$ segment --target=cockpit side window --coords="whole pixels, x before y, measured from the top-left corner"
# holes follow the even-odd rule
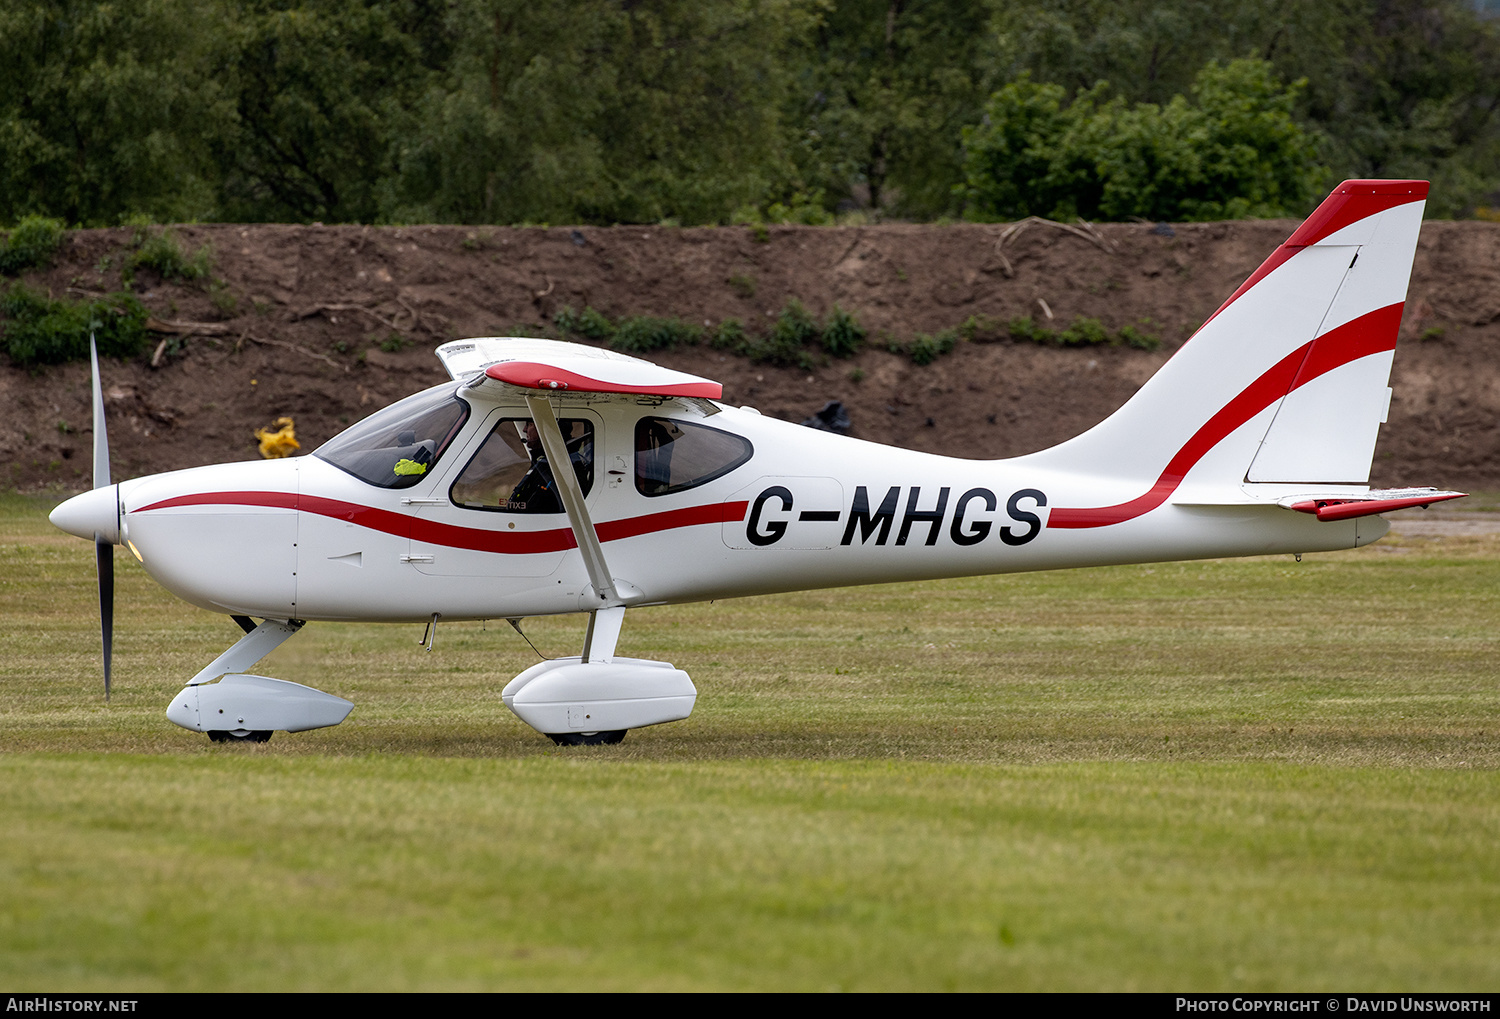
[[[743,437],[714,428],[675,419],[645,417],[638,420],[635,431],[635,486],[645,496],[659,496],[687,490],[717,479],[747,462],[753,454],[752,444]]]
[[[424,480],[468,419],[469,405],[455,395],[456,386],[448,385],[416,394],[373,414],[335,437],[314,451],[314,455],[371,484],[386,489],[408,488]]]
[[[531,418],[506,418],[499,421],[450,489],[452,503],[465,508],[520,513],[560,513],[565,511],[552,471]],[[560,419],[559,424],[580,487],[585,496],[589,494],[593,480],[594,427],[591,421],[584,419]]]

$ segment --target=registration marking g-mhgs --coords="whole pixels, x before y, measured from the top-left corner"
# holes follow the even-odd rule
[[[786,541],[789,547],[812,548],[874,544],[878,546],[937,545],[945,535],[956,546],[974,546],[994,536],[1008,546],[1021,546],[1035,539],[1045,527],[1037,511],[1047,506],[1047,496],[1039,489],[1027,488],[1014,491],[1005,502],[1006,517],[994,517],[1001,505],[998,496],[988,488],[972,487],[953,500],[952,488],[925,486],[890,486],[875,502],[868,486],[857,485],[847,515],[839,505],[811,495],[800,503],[788,484],[778,483],[765,486],[751,499],[743,536],[750,547],[768,548]]]

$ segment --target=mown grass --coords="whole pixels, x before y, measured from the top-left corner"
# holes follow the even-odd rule
[[[176,602],[120,555],[115,699],[102,703],[90,548],[47,527],[37,502],[0,498],[0,616],[0,984],[19,989],[1494,989],[1500,982],[1500,739],[1497,539],[1405,540],[1338,556],[1178,564],[825,592],[632,612],[620,650],[686,666],[701,690],[693,719],[631,734],[620,747],[556,749],[508,714],[497,693],[534,656],[505,624],[443,624],[431,655],[417,647],[418,627],[312,625],[264,663],[261,670],[351,697],[358,707],[345,725],[252,746],[213,746],[161,716],[179,684],[237,636],[233,624]],[[575,651],[581,619],[532,620],[530,635],[550,655]]]

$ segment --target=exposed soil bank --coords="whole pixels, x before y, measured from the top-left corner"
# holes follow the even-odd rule
[[[207,287],[163,282],[143,270],[135,287],[157,320],[213,324],[212,335],[174,336],[153,369],[150,351],[132,363],[107,362],[104,373],[115,478],[257,456],[253,431],[284,415],[293,417],[305,452],[381,405],[447,378],[430,349],[446,339],[478,335],[555,335],[551,317],[565,305],[715,323],[732,316],[764,329],[792,296],[821,316],[837,302],[876,334],[905,338],[958,325],[971,315],[1030,316],[1059,328],[1088,315],[1115,329],[1131,324],[1165,341],[1157,353],[1112,346],[1067,350],[1010,342],[966,343],[928,367],[878,348],[808,371],[757,365],[704,347],[659,354],[655,361],[723,381],[727,400],[800,422],[833,398],[847,404],[857,437],[962,456],[1004,457],[1041,449],[1083,431],[1122,404],[1295,226],[1291,221],[1189,224],[1158,232],[1149,224],[1100,225],[1100,241],[1036,224],[1001,245],[1002,226],[773,227],[761,240],[749,229],[196,226],[176,230],[185,247],[211,246],[216,275],[228,286],[213,300]],[[1395,363],[1390,421],[1382,428],[1372,480],[1377,485],[1428,484],[1466,489],[1500,489],[1500,224],[1431,222],[1424,226]],[[90,424],[88,367],[77,364],[37,371],[0,367],[0,455],[10,486],[88,488]],[[129,232],[73,232],[53,269],[27,278],[58,297],[117,290]],[[394,334],[412,345],[394,354],[381,348]]]

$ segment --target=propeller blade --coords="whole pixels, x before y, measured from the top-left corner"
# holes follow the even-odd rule
[[[110,699],[111,683],[112,635],[114,592],[113,544],[97,540],[96,545],[96,560],[98,579],[105,693],[107,703]]]
[[[96,533],[96,561],[99,596],[104,678],[106,701],[110,700],[114,588],[113,543],[102,540]],[[93,436],[93,482],[95,490],[111,484],[108,444],[100,372],[95,337],[91,330],[90,344],[92,384]]]
[[[91,330],[90,341],[92,382],[93,428],[93,488],[107,487],[111,482],[108,444],[100,372],[96,345],[94,335]]]

